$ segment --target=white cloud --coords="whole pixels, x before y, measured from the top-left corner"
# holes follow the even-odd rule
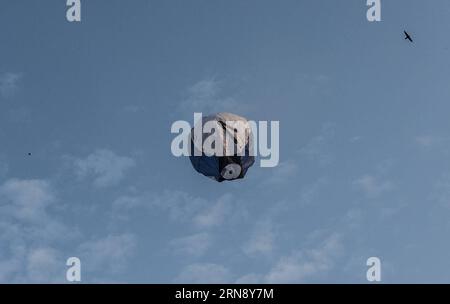
[[[22,77],[21,74],[17,73],[5,73],[1,75],[0,76],[0,92],[1,96],[5,97],[9,97],[11,96],[17,91],[18,87],[18,83]]]
[[[52,248],[36,248],[38,249],[31,250],[27,257],[26,262],[27,278],[27,282],[47,282],[51,283],[62,282],[65,277],[65,264],[58,251]]]
[[[82,243],[78,248],[79,256],[84,266],[82,267],[88,272],[95,272],[97,271],[111,273],[117,273],[123,270],[126,266],[129,260],[135,253],[137,242],[136,236],[132,234],[122,234],[120,235],[109,235],[103,238],[93,240]]]
[[[127,171],[135,166],[135,161],[129,157],[118,156],[112,151],[104,149],[100,149],[91,154],[86,159],[76,159],[74,162],[76,173],[80,178],[84,178],[90,176],[94,178],[94,185],[97,187],[107,187],[117,185],[124,177]]]
[[[212,239],[211,235],[203,232],[204,233],[199,233],[184,237],[172,240],[170,243],[170,246],[173,250],[175,254],[183,255],[187,255],[197,257],[201,256],[208,250],[211,245]]]
[[[203,263],[199,264],[192,264],[185,267],[178,276],[175,280],[176,283],[193,284],[218,284],[231,283],[232,280],[230,271],[228,269],[221,265],[209,263]]]
[[[353,181],[352,184],[363,190],[366,195],[371,198],[375,198],[394,189],[394,185],[391,181],[387,180],[380,180],[379,178],[369,175],[365,175]]]
[[[437,180],[437,182],[435,182],[434,188],[430,196],[430,199],[437,202],[441,207],[450,208],[450,176],[446,175]]]
[[[246,254],[250,256],[261,255],[270,255],[273,251],[275,240],[276,235],[274,230],[272,221],[269,219],[265,219],[259,221],[256,223],[250,238],[245,244],[243,249]]]
[[[161,193],[153,193],[149,192],[141,194],[121,196],[113,202],[112,207],[113,218],[127,220],[132,211],[155,212],[155,208],[166,213],[171,221],[183,223],[189,222],[193,223],[195,218],[210,205],[207,200],[199,197],[195,197],[183,191],[173,190],[175,191],[165,191]]]
[[[309,160],[316,161],[319,165],[323,167],[331,164],[334,160],[334,156],[331,154],[329,146],[331,142],[335,135],[335,125],[331,123],[327,123],[322,126],[321,133],[310,140],[305,146],[300,149],[300,154],[306,156]]]
[[[23,247],[19,250],[15,250],[13,256],[8,259],[0,259],[0,282],[5,283],[62,283],[65,279],[65,273],[64,262],[61,258],[61,254],[59,251],[49,247],[45,247],[27,248]]]
[[[114,200],[112,204],[112,211],[111,218],[114,220],[119,220],[126,221],[130,219],[130,213],[134,210],[140,209],[146,206],[145,205],[146,201],[150,202],[154,199],[144,196],[136,196],[124,195]]]
[[[355,136],[354,136],[349,139],[349,142],[354,144],[355,143],[359,142],[364,139],[362,136],[357,136],[359,135]]]
[[[194,217],[194,222],[197,226],[207,228],[221,225],[224,221],[227,215],[229,215],[232,211],[232,205],[233,195],[227,194],[218,199],[216,203],[201,213]]]
[[[221,97],[220,94],[223,88],[221,83],[212,78],[202,80],[193,85],[188,88],[188,97],[182,101],[180,107],[183,112],[202,112],[206,114],[210,113],[230,111],[237,108],[242,107],[242,104],[238,104],[234,98],[230,97]]]
[[[0,209],[3,214],[8,214],[19,220],[24,220],[30,222],[38,222],[45,221],[47,218],[46,207],[54,201],[54,197],[50,186],[47,181],[37,180],[25,180],[11,179],[4,183],[0,188],[0,196],[5,204],[0,205]]]
[[[348,210],[343,219],[343,223],[347,225],[351,228],[356,228],[361,226],[363,222],[364,216],[364,212],[360,209],[357,208],[353,208]]]
[[[281,162],[277,167],[273,168],[271,173],[269,177],[264,180],[263,184],[266,185],[283,184],[291,180],[295,176],[298,171],[298,164],[291,160],[286,160],[288,161]]]
[[[0,185],[0,283],[65,283],[65,272],[67,268],[64,261],[70,256],[78,256],[82,259],[83,269],[90,274],[89,278],[95,280],[99,273],[111,274],[121,271],[126,265],[128,259],[133,255],[136,245],[136,238],[131,234],[111,235],[84,242],[78,246],[73,242],[78,241],[81,235],[76,227],[69,227],[55,216],[56,210],[61,210],[52,184],[44,180],[29,180],[11,179]],[[75,247],[69,255],[62,248]]]
[[[263,281],[263,276],[258,274],[247,274],[237,279],[235,283],[238,284],[261,284]]]
[[[158,195],[154,201],[154,205],[160,208],[168,213],[170,220],[178,222],[192,222],[194,217],[204,208],[209,204],[205,199],[199,197],[195,197],[185,192],[181,191],[165,191],[162,195]]]
[[[322,190],[322,189],[328,182],[327,178],[323,177],[321,177],[314,182],[310,184],[305,185],[301,190],[300,197],[300,202],[305,205],[311,204],[317,196]]]
[[[420,146],[424,148],[432,148],[445,143],[448,142],[448,139],[439,136],[427,135],[423,135],[415,137],[415,142]]]
[[[207,80],[202,80],[200,81],[188,88],[189,93],[193,103],[200,103],[205,100],[209,100],[216,97],[220,90],[219,87],[219,83],[213,79],[205,79]]]
[[[169,220],[180,223],[190,223],[199,229],[212,228],[223,224],[227,218],[234,219],[233,217],[236,205],[234,201],[234,197],[230,194],[224,194],[213,201],[209,201],[203,198],[193,196],[183,191],[178,191],[165,191],[161,193],[146,193],[138,195],[127,195],[120,197],[113,202],[112,207],[112,218],[116,219],[127,220],[130,214],[134,211],[154,212],[159,210],[167,213]]]
[[[281,257],[269,273],[264,276],[264,282],[269,283],[300,283],[306,280],[328,272],[334,267],[336,258],[343,252],[343,246],[340,234],[333,234],[323,241],[323,243],[319,247],[315,249],[294,251],[288,256]]]
[[[304,283],[315,278],[318,278],[327,274],[336,266],[337,260],[343,254],[344,250],[342,239],[342,235],[338,233],[333,233],[322,239],[322,240],[317,246],[307,249],[294,250],[288,255],[280,256],[268,272],[264,274],[252,273],[244,275],[237,279],[235,283],[244,284],[283,284]],[[310,236],[313,240],[324,233],[321,231],[315,231]]]
[[[329,88],[328,85],[331,79],[328,75],[322,74],[314,74],[302,73],[297,75],[295,79],[298,87],[301,88],[302,93],[308,96],[315,96],[323,94],[327,92]]]
[[[40,283],[62,282],[65,277],[61,274],[64,270],[64,264],[61,260],[59,251],[53,245],[66,240],[71,240],[76,236],[77,232],[70,229],[62,222],[53,217],[51,211],[57,201],[51,184],[44,180],[28,180],[10,179],[0,186],[0,282],[14,282],[23,283],[27,282]]]

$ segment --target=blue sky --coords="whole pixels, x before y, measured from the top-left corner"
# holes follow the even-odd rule
[[[445,37],[450,29],[450,3],[446,1],[382,1],[382,23],[367,22],[365,1],[195,1],[82,1],[82,23],[67,23],[65,1],[14,1],[2,1],[0,18],[0,282],[65,282],[66,259],[74,255],[82,260],[82,282],[181,283],[329,283],[366,282],[366,260],[373,255],[381,259],[383,283],[449,282],[450,154],[449,114],[450,41]],[[227,111],[255,120],[280,121],[280,165],[275,168],[252,167],[244,180],[218,184],[194,172],[188,159],[172,157],[170,125],[177,119],[192,121],[194,111],[208,113]],[[414,36],[414,45],[403,40],[404,28]]]

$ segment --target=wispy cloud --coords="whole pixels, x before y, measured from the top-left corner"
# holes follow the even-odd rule
[[[213,205],[194,217],[194,222],[197,226],[206,228],[216,226],[220,226],[228,215],[232,212],[232,207],[233,195],[227,194],[218,199]]]
[[[195,257],[199,257],[205,254],[210,247],[212,242],[212,236],[208,233],[203,232],[175,239],[170,242],[170,246],[175,254],[184,256],[186,255]]]
[[[62,256],[60,252],[52,248],[38,248],[30,251],[26,259],[26,269],[29,282],[44,282],[53,283],[62,282],[65,274],[64,269],[61,265],[64,265]]]
[[[434,188],[430,196],[430,199],[437,202],[441,207],[450,208],[450,176],[448,175],[444,175],[444,176],[438,179],[435,183]]]
[[[212,228],[221,225],[235,210],[234,197],[230,194],[225,194],[212,201],[206,199],[201,197],[193,196],[186,192],[174,190],[172,191],[164,191],[161,193],[146,193],[135,195],[130,195],[122,196],[115,200],[112,205],[112,218],[127,220],[130,214],[136,211],[143,212],[152,212],[159,211],[166,212],[169,220],[180,223],[190,223],[193,227],[203,229]]]
[[[62,282],[64,278],[60,251],[53,246],[61,242],[73,240],[77,235],[77,230],[68,228],[64,223],[53,216],[51,211],[57,200],[53,188],[50,183],[44,180],[30,180],[10,179],[0,186],[0,244],[0,282],[28,282],[41,283]]]
[[[365,193],[367,197],[371,198],[375,198],[381,195],[394,189],[394,183],[389,180],[384,180],[380,178],[370,175],[366,174],[357,179],[352,182],[353,185],[360,189]]]
[[[82,179],[83,178],[92,177],[94,186],[99,187],[108,187],[116,185],[124,178],[126,172],[135,166],[135,162],[133,158],[116,155],[113,151],[105,149],[99,149],[83,159],[75,159],[74,162],[75,171],[78,177]]]
[[[245,244],[243,249],[246,254],[250,256],[259,256],[257,255],[269,256],[272,254],[275,244],[276,235],[273,223],[270,218],[266,218],[261,220],[256,223],[254,228],[249,239]]]
[[[231,283],[232,279],[232,276],[229,270],[225,267],[221,265],[210,263],[200,263],[189,265],[182,269],[182,270],[175,280],[176,283],[204,284],[216,284]]]
[[[422,135],[415,137],[415,141],[420,147],[429,149],[430,148],[436,147],[449,142],[449,140],[450,139],[439,136],[429,135]]]
[[[300,154],[304,156],[311,161],[316,161],[321,167],[326,166],[330,164],[334,161],[334,157],[331,152],[330,145],[335,135],[335,125],[331,123],[327,123],[322,126],[320,134],[314,137],[305,145],[300,149]]]
[[[0,196],[4,202],[0,207],[4,215],[8,214],[11,217],[29,222],[38,223],[47,220],[47,214],[46,209],[54,200],[54,196],[51,188],[48,182],[41,180],[26,180],[10,179],[0,187]]]
[[[322,74],[315,74],[301,73],[295,77],[295,81],[297,86],[302,88],[302,93],[308,96],[314,96],[321,95],[329,91],[329,84],[332,79],[328,75]]]
[[[200,81],[194,84],[187,89],[187,98],[182,101],[180,105],[181,111],[190,113],[197,112],[201,112],[208,114],[218,112],[228,112],[236,109],[237,108],[242,108],[242,104],[237,102],[233,97],[226,97],[222,96],[223,87],[223,83],[213,78],[209,78]]]
[[[0,75],[0,93],[3,98],[10,97],[18,90],[19,84],[20,79],[21,81],[22,75],[19,73],[13,73],[9,72]]]
[[[125,195],[118,198],[112,203],[112,219],[128,220],[130,215],[134,212],[152,212],[159,211],[166,212],[170,221],[184,223],[188,222],[192,223],[194,218],[202,209],[207,207],[209,203],[204,199],[199,197],[195,197],[183,191],[174,190],[172,191],[164,191],[160,193],[147,192],[131,195]]]
[[[336,260],[344,253],[344,247],[341,234],[336,233],[332,233],[325,238],[321,243],[311,249],[307,249],[293,250],[290,254],[280,257],[266,274],[259,274],[255,273],[247,274],[237,279],[236,283],[258,283],[281,284],[303,283],[310,280],[326,274],[334,268],[336,264]]]
[[[88,272],[111,274],[117,273],[123,271],[130,259],[134,255],[137,245],[137,237],[133,234],[121,234],[117,235],[109,235],[105,237],[87,241],[81,244],[78,249],[78,252],[80,259],[85,262],[83,268]]]
[[[118,220],[125,221],[129,220],[131,213],[136,210],[143,209],[151,206],[145,206],[151,204],[154,198],[148,195],[123,195],[114,200],[112,204],[111,213],[111,218],[114,220]]]
[[[265,277],[264,281],[268,283],[299,283],[309,278],[325,273],[334,267],[335,261],[334,259],[341,254],[343,250],[343,246],[340,234],[333,234],[324,240],[320,247],[313,249],[295,251],[288,256],[282,257]]]
[[[83,262],[83,271],[89,273],[90,279],[94,280],[100,274],[112,274],[122,271],[126,266],[129,258],[132,257],[137,243],[136,237],[132,234],[107,235],[86,241],[82,241],[83,236],[77,227],[70,227],[61,220],[58,215],[62,208],[54,187],[48,180],[29,180],[11,179],[0,185],[0,282],[11,283],[65,283],[65,260],[70,256],[78,256]],[[68,248],[73,252],[67,253]]]
[[[313,203],[314,199],[318,196],[321,191],[328,183],[328,179],[324,177],[321,177],[312,183],[304,185],[301,189],[300,196],[300,201],[303,205],[307,205]]]
[[[278,167],[273,168],[271,173],[269,177],[265,178],[262,184],[265,186],[270,185],[284,184],[285,183],[292,180],[293,176],[294,178],[298,171],[298,165],[295,161],[291,160],[287,160],[282,162],[277,166]]]
[[[359,142],[363,140],[365,138],[362,136],[357,135],[355,136],[354,136],[350,138],[349,137],[349,142],[353,144]]]

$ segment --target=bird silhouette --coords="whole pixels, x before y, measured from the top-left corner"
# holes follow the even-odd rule
[[[405,31],[404,32],[405,36],[405,40],[409,40],[412,44],[413,42],[413,40],[409,34]]]

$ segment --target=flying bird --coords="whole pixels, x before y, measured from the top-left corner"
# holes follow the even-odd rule
[[[405,40],[409,40],[412,44],[413,40],[409,34],[405,31],[404,32],[405,36]]]

